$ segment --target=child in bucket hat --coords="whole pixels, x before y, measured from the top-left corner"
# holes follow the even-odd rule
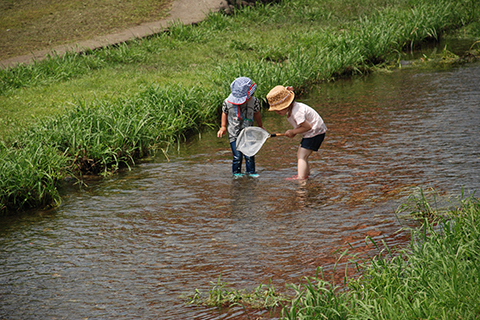
[[[297,175],[287,179],[292,180],[302,180],[307,179],[310,173],[310,169],[308,159],[311,154],[319,149],[324,139],[327,128],[323,120],[317,112],[308,105],[295,101],[295,95],[292,87],[285,87],[280,85],[273,88],[267,95],[267,100],[269,104],[269,111],[272,111],[279,115],[286,115],[288,122],[295,128],[286,131],[285,136],[292,138],[298,134],[303,136],[297,152]]]
[[[236,140],[241,130],[246,127],[253,126],[254,120],[259,127],[263,128],[260,110],[260,104],[258,99],[253,96],[257,85],[248,77],[238,77],[231,84],[231,93],[224,101],[222,107],[221,126],[216,136],[220,138],[228,131],[229,140],[233,156],[232,169],[234,176],[241,176],[242,158],[245,158],[246,166],[246,173],[251,176],[257,176],[255,169],[255,160],[254,156],[250,157],[244,155],[236,149]]]

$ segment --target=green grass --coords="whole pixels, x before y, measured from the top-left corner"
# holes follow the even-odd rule
[[[432,219],[442,215],[442,210],[446,210],[439,208],[438,202],[437,204],[438,195],[434,189],[429,189],[425,190],[422,188],[416,188],[408,197],[404,204],[401,205],[397,210],[396,214],[401,217],[406,216],[417,220]]]
[[[63,178],[68,171],[67,164],[69,159],[59,152],[55,147],[46,145],[38,141],[33,141],[21,146],[7,147],[4,143],[0,143],[0,198],[1,200],[0,211],[12,211],[46,206],[48,205],[57,204],[61,201],[57,187],[57,183]]]
[[[207,293],[195,289],[195,293],[186,297],[186,301],[188,304],[201,305],[208,307],[226,308],[234,306],[241,306],[250,309],[275,309],[288,301],[286,293],[279,293],[271,283],[271,281],[268,285],[262,284],[251,290],[237,290],[227,287],[230,285],[226,282],[222,281],[220,276],[216,282],[211,282],[211,287]]]
[[[404,248],[390,248],[385,244],[380,245],[370,238],[366,239],[378,249],[378,253],[367,261],[359,262],[358,257],[353,257],[349,263],[357,266],[357,275],[345,277],[342,284],[336,283],[334,279],[327,280],[319,268],[316,277],[305,277],[300,285],[292,284],[286,286],[293,290],[293,294],[278,294],[278,290],[269,286],[261,286],[251,291],[232,289],[218,279],[217,283],[212,283],[211,289],[205,294],[197,290],[189,298],[187,302],[192,304],[222,308],[240,305],[246,309],[253,308],[267,309],[282,306],[282,319],[289,320],[347,319],[368,320],[399,319],[403,320],[416,319],[480,319],[480,200],[472,195],[466,197],[462,194],[455,205],[441,214],[431,215],[419,222],[419,226],[411,231],[410,244]],[[412,217],[417,218],[423,215],[426,208],[436,208],[436,203],[426,203],[427,193],[412,193],[414,198],[420,197],[422,204],[410,212]],[[407,199],[405,206],[410,207],[411,200]],[[342,254],[342,258],[348,255],[347,251]]]
[[[315,83],[354,73],[366,72],[379,65],[398,59],[402,51],[430,39],[436,39],[447,30],[455,30],[479,15],[478,8],[465,6],[473,1],[367,0],[348,1],[338,0],[298,0],[245,8],[228,17],[218,12],[196,26],[172,25],[168,32],[140,40],[82,54],[70,53],[29,64],[0,70],[0,104],[2,108],[0,134],[3,138],[5,154],[24,153],[29,141],[54,147],[57,153],[66,156],[66,169],[59,167],[52,187],[38,193],[6,184],[1,186],[7,190],[0,200],[0,208],[14,210],[19,202],[10,200],[23,197],[37,199],[40,206],[54,198],[56,182],[67,176],[81,177],[85,173],[107,175],[152,152],[168,149],[172,142],[189,134],[216,123],[221,102],[229,93],[229,83],[238,76],[248,76],[258,84],[256,96],[263,100],[270,89],[279,84],[294,86],[299,92]],[[17,165],[15,156],[2,156],[0,164],[11,169]],[[36,177],[32,183],[41,187],[43,179]],[[7,175],[17,175],[13,169]]]
[[[348,286],[342,287],[321,278],[307,278],[304,285],[294,286],[297,294],[283,310],[284,319],[356,319],[361,320],[394,319],[479,319],[480,311],[480,200],[471,196],[462,200],[460,206],[450,211],[448,219],[439,217],[431,221],[425,220],[419,228],[412,231],[411,243],[407,248],[396,250],[385,247],[380,253],[358,267],[360,276],[345,280]]]
[[[472,319],[478,319],[480,312],[480,284],[479,280],[480,270],[480,231],[479,227],[480,211],[480,201],[476,198],[470,197],[461,201],[461,206],[450,212],[451,218],[439,218],[431,222],[424,221],[423,226],[414,232],[412,236],[413,241],[409,247],[388,260],[378,257],[372,260],[369,268],[364,277],[352,284],[352,288],[359,290],[358,296],[369,303],[355,305],[355,312],[359,319],[378,319],[382,318],[397,319]]]

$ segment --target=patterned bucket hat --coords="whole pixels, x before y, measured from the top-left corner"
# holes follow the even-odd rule
[[[273,88],[267,95],[267,100],[270,106],[269,111],[275,111],[282,110],[290,106],[295,97],[294,92],[287,89],[283,86],[280,85]]]
[[[231,90],[231,94],[228,96],[227,101],[232,104],[236,105],[240,105],[246,102],[253,94],[257,86],[250,78],[246,77],[239,77],[232,82],[230,86]]]

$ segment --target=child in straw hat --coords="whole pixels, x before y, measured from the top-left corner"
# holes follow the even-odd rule
[[[246,127],[253,126],[254,120],[258,126],[263,128],[260,110],[260,104],[258,99],[253,96],[257,85],[250,79],[246,77],[240,77],[231,82],[231,94],[224,101],[222,107],[221,127],[217,133],[217,137],[221,138],[227,131],[227,123],[229,140],[233,156],[232,171],[234,176],[241,176],[242,157],[245,157],[246,167],[246,173],[251,176],[257,176],[255,169],[255,158],[244,155],[236,149],[236,141],[240,131]]]
[[[283,116],[286,115],[289,122],[294,128],[285,132],[286,136],[292,138],[300,133],[303,137],[297,153],[298,164],[297,171],[297,175],[287,179],[292,180],[302,180],[307,179],[310,173],[310,169],[308,159],[312,152],[317,151],[323,142],[327,128],[319,114],[312,108],[305,104],[294,101],[295,95],[292,87],[279,86],[274,87],[267,95],[267,99],[269,104],[269,111],[274,111],[275,113]]]

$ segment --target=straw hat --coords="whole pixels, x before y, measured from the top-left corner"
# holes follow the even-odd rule
[[[252,96],[255,91],[257,85],[248,77],[239,77],[234,80],[231,84],[231,94],[228,96],[227,101],[232,104],[236,105],[240,105],[244,103]]]
[[[271,90],[267,95],[267,99],[270,106],[269,111],[275,111],[282,110],[290,106],[295,97],[294,92],[287,89],[284,86],[278,85]]]

